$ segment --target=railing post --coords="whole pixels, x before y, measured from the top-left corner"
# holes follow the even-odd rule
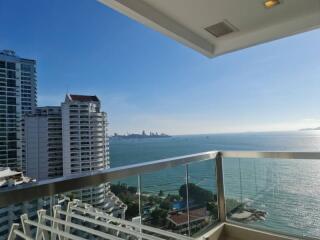
[[[53,215],[51,215],[55,218],[61,219],[60,215],[59,211],[61,211],[61,207],[60,205],[56,205],[52,207],[53,209]],[[52,224],[52,228],[57,230],[61,230],[59,224],[57,222],[53,222]],[[57,234],[52,232],[51,233],[51,240],[56,240],[57,236]],[[58,238],[60,240],[62,239],[59,235]]]
[[[26,236],[31,237],[32,237],[30,227],[29,225],[25,223],[25,220],[28,220],[28,215],[26,214],[22,214],[20,217],[23,231]]]
[[[188,230],[188,236],[191,236],[190,221],[190,217],[189,200],[189,188],[188,190],[189,186],[189,167],[187,163],[185,166],[185,174],[186,190],[186,202],[187,214]]]
[[[35,240],[49,240],[49,235],[47,230],[42,229],[42,227],[38,226],[37,228]],[[46,210],[42,209],[41,209],[37,211],[38,213],[38,224],[41,224],[45,225],[45,221],[47,221],[44,219],[44,215],[46,215]]]
[[[217,190],[217,197],[219,219],[221,223],[226,221],[226,207],[224,191],[223,171],[223,165],[222,161],[223,161],[222,153],[220,151],[216,156],[216,170]]]
[[[140,221],[140,225],[142,222],[142,216],[143,214],[142,209],[142,205],[141,198],[142,190],[141,175],[139,174],[137,175],[138,179],[138,189],[137,187],[138,193],[138,197],[139,211]]]
[[[8,235],[8,240],[14,240],[16,239],[16,235],[15,230],[18,230],[19,228],[19,224],[15,223],[13,223],[10,230],[9,237]]]

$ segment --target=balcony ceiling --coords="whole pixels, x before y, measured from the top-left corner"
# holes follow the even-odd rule
[[[281,3],[272,8],[265,8],[264,4],[265,0],[98,0],[106,5],[180,42],[200,52],[209,57],[212,57],[261,43],[273,40],[320,27],[320,0],[280,0]],[[220,22],[224,22],[235,31],[234,32],[218,37],[209,33],[206,28]]]

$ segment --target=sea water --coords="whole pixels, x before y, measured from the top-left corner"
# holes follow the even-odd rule
[[[224,159],[223,165],[226,197],[235,199],[246,203],[250,207],[268,212],[265,220],[250,223],[250,224],[300,236],[320,237],[320,160],[260,159]],[[111,140],[110,145],[110,155],[111,167],[115,167],[201,152],[213,150],[244,150],[267,151],[320,151],[320,131],[298,131],[294,132],[252,133],[226,134],[216,134],[177,136],[169,138],[143,139]],[[156,194],[161,190],[165,193],[177,193],[181,185],[185,183],[185,172],[184,165],[170,169],[162,170],[154,173],[142,174],[141,183],[144,192]],[[214,160],[191,164],[189,168],[190,181],[202,187],[215,192],[216,186]],[[131,185],[136,185],[138,177],[132,177],[129,181]]]

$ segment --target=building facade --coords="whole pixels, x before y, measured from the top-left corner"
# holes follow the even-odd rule
[[[61,108],[58,106],[49,106],[47,107],[37,107],[34,114],[28,114],[24,116],[25,151],[26,165],[26,175],[37,180],[42,180],[63,176],[62,149],[62,127]]]
[[[0,52],[0,167],[8,167],[21,170],[24,168],[23,155],[23,147],[22,116],[26,113],[31,113],[35,110],[37,102],[36,93],[37,95],[36,78],[36,60],[21,58],[16,55],[14,51],[8,50],[4,50]]]
[[[0,167],[8,167],[19,172],[25,168],[25,162],[23,157],[24,153],[23,132],[23,115],[25,114],[34,112],[37,103],[36,60],[21,58],[16,55],[14,51],[8,50],[0,51]],[[26,212],[33,216],[35,212],[33,210],[37,204],[42,204],[41,200],[34,200],[36,201],[7,206],[6,208],[0,208],[0,236],[6,236],[12,223],[18,221],[22,212]]]
[[[65,100],[60,106],[40,107],[36,108],[35,112],[24,116],[25,149],[26,163],[26,175],[33,178],[40,180],[62,176],[68,177],[74,174],[86,173],[109,168],[109,147],[107,131],[107,117],[106,113],[101,111],[101,105],[99,99],[95,96],[71,95],[67,95]],[[110,183],[106,183],[95,187],[83,189],[64,194],[68,198],[76,198],[104,210],[105,212],[118,217],[124,217],[127,206],[117,197],[110,191]]]
[[[62,118],[63,146],[63,175],[68,176],[79,173],[84,173],[109,168],[109,149],[107,131],[107,118],[106,113],[101,111],[100,100],[95,96],[71,95],[67,95],[61,106]],[[83,189],[74,193],[75,197],[96,207],[103,208],[106,204],[106,195],[109,189],[109,184],[102,184],[93,188]]]

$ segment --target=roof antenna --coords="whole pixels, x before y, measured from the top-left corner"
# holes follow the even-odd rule
[[[66,84],[66,95],[69,95],[69,84]]]

